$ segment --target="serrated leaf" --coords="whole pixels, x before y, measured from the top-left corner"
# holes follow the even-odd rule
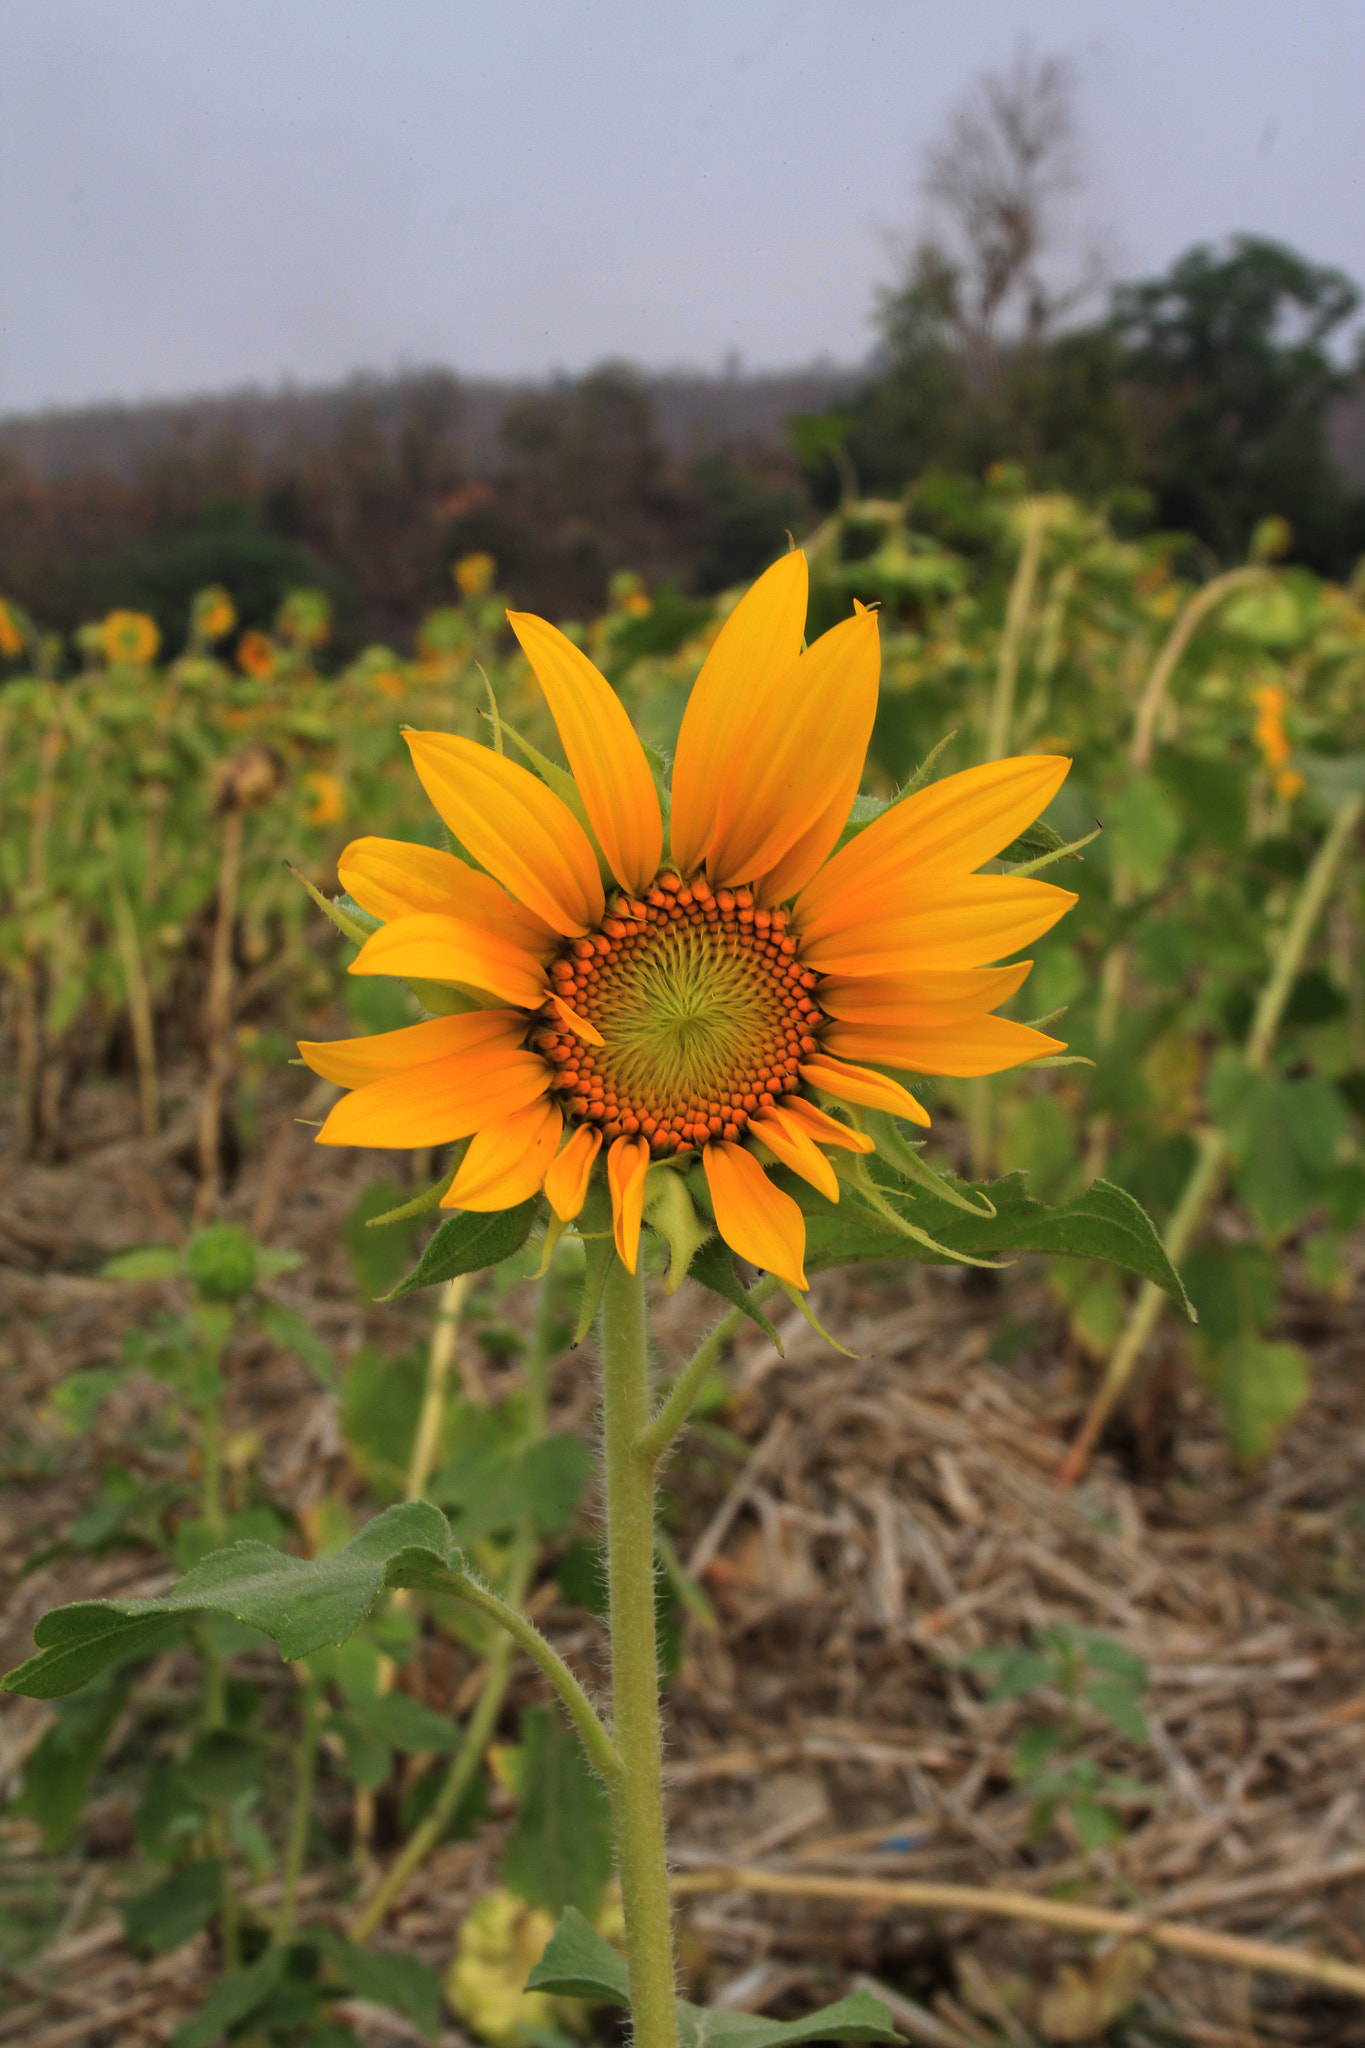
[[[350,1544],[330,1557],[304,1561],[257,1542],[242,1543],[208,1558],[158,1598],[82,1602],[50,1611],[34,1628],[39,1654],[0,1680],[0,1689],[46,1698],[76,1690],[101,1669],[138,1648],[181,1615],[198,1612],[225,1616],[263,1631],[289,1660],[348,1639],[362,1623],[385,1587],[439,1585],[460,1565],[444,1515],[427,1502],[408,1502],[390,1508],[370,1522]]]
[[[781,1355],[785,1355],[775,1326],[757,1305],[751,1301],[739,1278],[730,1248],[717,1236],[708,1241],[694,1257],[690,1269],[690,1276],[722,1299],[739,1308],[769,1339]]]
[[[506,1885],[530,1904],[557,1914],[570,1906],[595,1915],[613,1870],[614,1844],[610,1804],[606,1792],[588,1764],[578,1740],[558,1715],[536,1708],[522,1715],[523,1749],[517,1825],[503,1852],[502,1875]]]
[[[964,1192],[990,1199],[997,1213],[992,1219],[970,1217],[933,1196],[919,1195],[914,1199],[913,1216],[952,1253],[987,1254],[1038,1252],[1102,1260],[1157,1284],[1194,1320],[1182,1283],[1144,1209],[1124,1190],[1101,1178],[1073,1202],[1052,1208],[1027,1194],[1021,1173],[986,1185],[964,1184]],[[856,1214],[846,1202],[834,1207],[813,1193],[806,1207],[808,1272],[873,1259],[919,1256],[929,1262],[940,1262],[932,1252],[916,1251],[877,1218]]]
[[[223,1866],[219,1858],[203,1858],[184,1864],[149,1889],[123,1904],[122,1913],[125,1936],[131,1945],[162,1954],[186,1941],[205,1927],[221,1903],[223,1888]]]
[[[413,1271],[381,1299],[385,1302],[396,1301],[415,1291],[461,1275],[492,1268],[521,1249],[529,1235],[541,1200],[538,1194],[508,1210],[492,1212],[460,1211],[443,1222],[430,1240]]]

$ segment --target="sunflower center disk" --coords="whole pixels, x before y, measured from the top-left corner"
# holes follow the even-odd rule
[[[702,875],[686,883],[671,874],[661,876],[642,898],[621,900],[594,935],[573,941],[550,969],[554,992],[601,1035],[602,1045],[588,1044],[559,1021],[537,1034],[533,1043],[558,1067],[556,1086],[570,1117],[599,1124],[607,1138],[643,1134],[656,1155],[682,1151],[713,1138],[739,1139],[752,1113],[799,1087],[798,1063],[818,1051],[817,1029],[825,1020],[812,994],[818,977],[802,967],[783,911],[755,908],[750,889],[713,891]]]

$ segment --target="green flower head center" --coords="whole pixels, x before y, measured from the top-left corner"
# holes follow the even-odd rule
[[[713,891],[702,875],[685,882],[669,873],[659,877],[643,898],[621,900],[594,935],[573,941],[550,969],[554,991],[603,1041],[590,1044],[557,1016],[534,1041],[556,1066],[556,1088],[569,1118],[599,1124],[607,1137],[642,1134],[657,1155],[689,1149],[713,1137],[740,1139],[753,1112],[800,1088],[799,1064],[818,1050],[818,1029],[825,1021],[812,992],[818,978],[803,967],[783,911],[757,908],[749,889]]]

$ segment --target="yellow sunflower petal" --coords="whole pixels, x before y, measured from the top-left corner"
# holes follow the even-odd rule
[[[571,1222],[580,1213],[586,1196],[591,1170],[602,1142],[601,1130],[591,1124],[581,1124],[574,1131],[547,1171],[544,1186],[551,1209],[561,1222]]]
[[[799,1072],[808,1084],[838,1101],[886,1111],[893,1115],[926,1127],[930,1126],[930,1117],[918,1100],[899,1084],[887,1077],[833,1058],[819,1056],[800,1065]]]
[[[876,614],[860,609],[856,616],[829,629],[757,702],[722,786],[707,872],[714,885],[755,881],[762,884],[771,871],[801,881],[824,859],[837,838],[858,789],[877,704],[880,655]],[[762,888],[767,897],[788,886],[785,879]]]
[[[558,1145],[563,1119],[559,1107],[544,1099],[478,1128],[441,1207],[493,1212],[518,1205],[540,1190]]]
[[[324,1042],[299,1042],[298,1049],[306,1064],[317,1074],[346,1088],[357,1088],[386,1075],[496,1043],[513,1050],[525,1036],[528,1020],[516,1010],[483,1010],[431,1019],[404,1028],[365,1037]]]
[[[405,734],[420,781],[437,810],[461,844],[524,905],[564,936],[581,936],[600,921],[605,905],[598,865],[587,835],[565,803],[524,767],[462,737],[433,732],[409,732]]]
[[[435,913],[421,913],[396,919],[370,935],[348,970],[357,975],[375,974],[452,983],[489,992],[504,1002],[535,1009],[543,1000],[548,982],[541,962],[515,942],[468,921]]]
[[[998,1007],[1018,990],[1034,963],[1027,960],[996,968],[933,969],[911,974],[825,979],[819,989],[819,1005],[829,1016],[847,1021],[911,1029],[936,1027],[982,1015]]]
[[[553,1070],[534,1054],[494,1046],[392,1073],[356,1088],[335,1105],[317,1137],[317,1143],[389,1149],[438,1145],[468,1135],[488,1123],[522,1110],[546,1094]]]
[[[782,1098],[781,1106],[788,1117],[801,1125],[817,1143],[865,1155],[875,1151],[875,1141],[864,1132],[855,1130],[823,1111],[803,1097],[791,1095]]]
[[[924,969],[971,968],[1002,958],[1045,933],[1077,900],[1074,894],[1030,878],[969,874],[938,876],[919,901],[897,906],[897,915],[865,908],[856,921],[829,922],[819,935],[802,934],[801,955],[805,964],[825,974],[855,976],[911,976]]]
[[[943,1029],[901,1030],[875,1025],[836,1022],[825,1032],[825,1043],[832,1054],[854,1060],[866,1060],[912,1072],[958,1077],[971,1077],[994,1073],[1065,1050],[1065,1043],[1021,1023],[994,1016],[984,1015]]]
[[[779,559],[753,585],[726,620],[694,684],[680,730],[672,777],[670,834],[672,856],[684,874],[700,866],[711,852],[722,783],[756,704],[800,654],[809,590],[806,558],[798,549]]]
[[[353,841],[338,859],[338,874],[343,887],[362,908],[385,921],[420,912],[437,912],[464,917],[517,939],[532,951],[551,951],[558,936],[540,917],[510,896],[497,882],[448,853],[427,847],[373,836]]]
[[[572,1033],[585,1043],[598,1046],[606,1044],[604,1038],[594,1025],[582,1017],[560,996],[552,993],[552,1001],[556,1014]]]
[[[800,1120],[788,1115],[775,1104],[752,1115],[749,1130],[777,1159],[812,1185],[830,1201],[838,1203],[839,1187],[833,1168]]]
[[[734,1143],[716,1140],[703,1148],[703,1165],[720,1235],[735,1253],[803,1291],[809,1286],[804,1272],[805,1222],[798,1204],[772,1183],[755,1156]]]
[[[651,883],[659,867],[662,849],[662,823],[659,803],[644,751],[618,695],[594,665],[561,631],[532,614],[508,612],[508,618],[545,695],[592,828],[612,873],[623,887],[636,894]]]
[[[650,1159],[650,1148],[646,1138],[622,1135],[613,1142],[608,1153],[607,1169],[612,1205],[615,1244],[618,1254],[630,1273],[636,1271],[643,1204],[644,1182]]]
[[[820,937],[853,920],[877,914],[898,915],[911,901],[926,871],[969,873],[997,854],[1047,807],[1070,767],[1069,759],[1057,756],[1023,756],[981,765],[945,778],[892,807],[840,850],[806,886],[795,911],[805,933]]]

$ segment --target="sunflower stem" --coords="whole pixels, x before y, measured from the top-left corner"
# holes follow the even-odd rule
[[[627,1944],[634,2048],[677,2048],[673,1946],[663,1811],[659,1677],[655,1618],[654,1462],[640,1442],[650,1423],[643,1266],[634,1276],[614,1259],[603,1290],[601,1341],[614,1735],[621,1771],[612,1793]]]

